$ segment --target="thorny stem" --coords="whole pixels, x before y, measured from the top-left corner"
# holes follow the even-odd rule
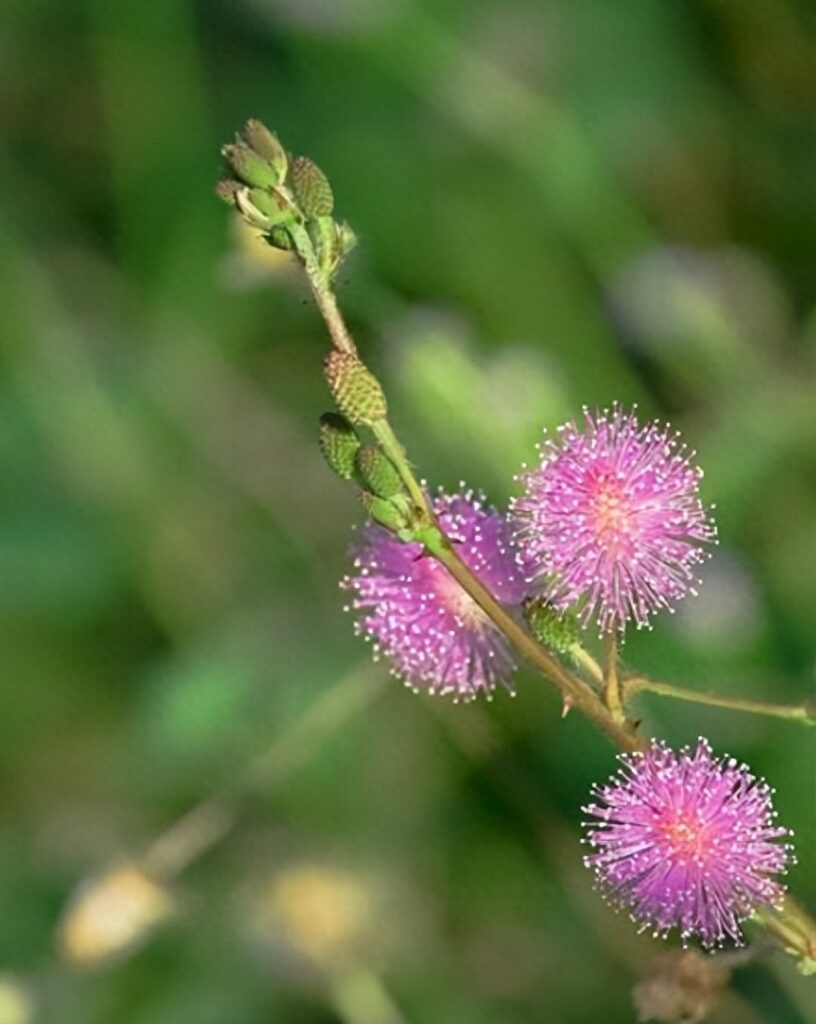
[[[617,720],[589,686],[566,668],[527,633],[471,572],[458,555],[451,541],[440,532],[438,543],[430,538],[426,545],[431,554],[439,560],[514,645],[518,651],[561,691],[562,695],[592,721],[623,751],[632,751],[645,748],[647,744],[637,737],[630,726]]]
[[[671,684],[652,680],[642,676],[633,676],[623,680],[622,687],[624,699],[638,692],[651,692],[658,695],[685,701],[750,713],[798,721],[811,727],[816,726],[816,709],[808,702],[797,705],[784,705],[767,702],[695,691]]]
[[[439,527],[422,489],[415,477],[401,445],[387,420],[380,420],[372,429],[384,451],[394,463],[416,507],[423,515],[431,529],[424,532],[426,550],[440,561],[525,658],[558,687],[568,706],[574,705],[603,730],[621,750],[631,751],[643,746],[619,709],[617,716],[611,712],[585,682],[566,668],[530,636],[474,575],[459,556],[454,545]]]

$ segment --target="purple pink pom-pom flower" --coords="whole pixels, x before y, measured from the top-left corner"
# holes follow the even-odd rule
[[[595,851],[585,858],[610,902],[628,911],[634,920],[662,935],[677,927],[684,941],[697,935],[706,947],[742,941],[740,922],[760,907],[779,904],[785,889],[776,878],[793,861],[790,845],[778,841],[792,834],[776,824],[769,786],[732,758],[715,758],[706,740],[700,739],[696,749],[676,752],[655,741],[647,752],[620,756],[622,769],[604,785],[593,788],[594,802],[583,809],[592,819],[585,823],[587,841]]]
[[[674,603],[695,588],[694,566],[708,556],[702,545],[716,539],[716,529],[698,494],[702,471],[691,462],[693,456],[666,427],[654,422],[641,427],[633,415],[615,407],[609,412],[594,414],[585,409],[582,426],[570,423],[558,429],[558,436],[540,445],[541,464],[519,476],[526,492],[512,503],[523,567],[528,579],[542,585],[546,599],[560,610],[577,604],[583,625],[597,616],[601,632],[621,630],[630,619],[639,627],[648,625],[651,614]]]
[[[389,657],[394,673],[416,692],[451,694],[457,699],[471,700],[481,693],[490,694],[499,684],[510,690],[515,663],[507,640],[440,562],[424,555],[420,543],[403,543],[381,527],[368,524],[355,548],[354,572],[345,577],[340,585],[354,594],[351,609],[360,613],[356,628],[373,642],[375,651]],[[484,505],[481,497],[469,492],[447,496],[440,493],[432,503],[442,529],[453,540],[462,559],[498,600],[510,606],[520,604],[527,592],[508,523],[501,514]]]

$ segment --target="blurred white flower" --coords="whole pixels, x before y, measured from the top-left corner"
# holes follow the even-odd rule
[[[13,975],[8,973],[2,973],[0,977],[0,1024],[30,1024],[34,1021],[35,1005],[33,996],[30,990],[23,982]]]
[[[174,901],[165,889],[147,876],[137,864],[125,863],[114,867],[97,877],[84,882],[74,894],[64,912],[57,931],[57,950],[62,957],[76,966],[84,968],[95,967],[131,950],[143,942],[156,927],[170,916],[174,908]],[[0,1014],[0,1024],[6,1023]]]

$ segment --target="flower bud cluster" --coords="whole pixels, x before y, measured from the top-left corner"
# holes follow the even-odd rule
[[[353,424],[345,416],[335,413],[324,413],[320,420],[320,448],[328,465],[341,478],[358,484],[361,502],[369,518],[392,533],[405,540],[412,538],[413,514],[399,472],[393,463],[377,444],[361,442]]]
[[[235,142],[224,146],[221,150],[232,176],[218,183],[216,194],[236,209],[248,224],[262,233],[271,246],[285,250],[294,250],[303,258],[301,230],[305,232],[322,273],[329,279],[336,273],[342,260],[356,245],[356,237],[347,223],[336,221],[332,215],[334,204],[331,186],[320,168],[308,157],[291,158],[276,136],[259,121],[250,119]]]

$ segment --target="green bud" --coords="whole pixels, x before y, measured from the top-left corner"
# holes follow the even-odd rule
[[[358,448],[355,457],[355,465],[357,478],[368,491],[381,498],[391,499],[403,493],[402,481],[394,465],[376,444],[367,444]]]
[[[346,480],[351,479],[355,473],[355,457],[361,447],[359,439],[353,427],[346,418],[336,413],[325,413],[320,418],[319,445],[326,462],[337,475]]]
[[[360,499],[369,517],[377,523],[399,536],[407,536],[410,524],[404,512],[390,501],[371,494],[362,490],[360,494]]]
[[[253,205],[268,217],[271,223],[284,223],[293,222],[296,218],[296,212],[288,198],[281,192],[276,189],[269,191],[258,188],[254,188],[249,191],[249,198]]]
[[[263,188],[272,188],[277,184],[278,180],[277,174],[268,162],[244,143],[239,142],[226,145],[222,148],[222,154],[228,162],[238,177],[248,185]]]
[[[385,418],[387,411],[386,399],[381,386],[376,378],[355,355],[334,349],[327,357],[324,364],[324,373],[330,391],[341,413],[346,416],[351,423],[369,426]]]
[[[265,232],[273,225],[270,218],[256,207],[250,197],[252,192],[257,192],[261,190],[251,190],[244,186],[234,195],[235,205],[246,222],[252,227]]]
[[[288,167],[288,157],[277,136],[258,120],[249,119],[244,126],[244,136],[250,147],[270,165],[276,175],[277,183],[285,179]]]
[[[283,225],[274,225],[267,235],[267,241],[274,247],[288,252],[294,248],[294,244],[288,229]]]
[[[292,186],[296,199],[302,211],[306,217],[319,217],[331,215],[334,203],[332,190],[327,178],[316,164],[307,157],[300,156],[295,159],[291,167]]]
[[[580,625],[574,613],[570,611],[562,612],[555,609],[541,597],[528,598],[523,607],[524,616],[531,631],[538,641],[546,647],[559,653],[564,653],[576,642],[580,634]]]

